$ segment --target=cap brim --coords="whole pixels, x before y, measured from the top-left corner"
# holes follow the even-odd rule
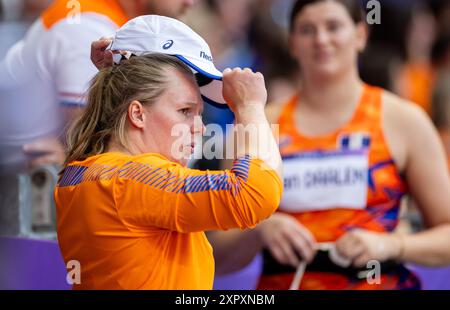
[[[212,79],[212,82],[204,86],[200,87],[200,91],[203,99],[206,103],[221,109],[228,109],[228,106],[222,94],[223,86],[222,80],[223,74],[212,65],[210,67],[209,65],[207,70],[203,69],[205,67],[204,64],[196,64],[197,60],[189,59],[180,55],[174,55],[182,61],[192,69],[208,78]]]
[[[212,82],[207,85],[200,87],[200,90],[203,100],[207,103],[217,108],[222,109],[227,109],[229,108],[222,94],[223,88],[223,84],[222,80],[213,80]]]

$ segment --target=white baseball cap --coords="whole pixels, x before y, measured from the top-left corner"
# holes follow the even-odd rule
[[[129,21],[117,31],[114,39],[109,49],[115,51],[126,51],[128,58],[134,55],[139,56],[151,53],[161,53],[175,56],[189,66],[195,75],[204,101],[219,108],[227,108],[226,102],[223,97],[222,92],[222,80],[223,74],[214,65],[211,51],[209,46],[204,39],[189,27],[183,23],[175,19],[167,17],[155,15],[147,15],[145,16],[140,16]],[[114,58],[115,63],[120,63],[123,56],[115,53]]]

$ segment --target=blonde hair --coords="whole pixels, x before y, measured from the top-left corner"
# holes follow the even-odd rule
[[[128,60],[123,60],[119,65],[101,70],[92,81],[88,94],[88,105],[81,116],[68,131],[67,139],[68,151],[64,166],[65,168],[70,162],[83,160],[89,157],[101,154],[105,152],[112,136],[125,148],[127,148],[126,131],[128,108],[131,102],[136,100],[145,105],[151,105],[165,92],[168,82],[168,73],[171,69],[190,75],[194,79],[192,71],[181,61],[175,57],[162,54],[150,54],[145,56],[133,57]]]

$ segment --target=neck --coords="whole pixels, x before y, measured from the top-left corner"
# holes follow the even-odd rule
[[[324,110],[328,113],[334,110],[342,110],[345,104],[352,105],[358,101],[362,91],[363,83],[359,77],[357,70],[356,69],[352,72],[338,77],[322,78],[324,77],[307,77],[303,80],[302,87],[302,105],[306,105],[310,108],[316,110]]]
[[[144,150],[140,149],[139,146],[144,144],[134,143],[132,139],[128,139],[126,140],[130,141],[128,146],[123,146],[116,138],[112,138],[107,148],[107,152],[114,152],[123,153],[128,155],[132,155],[132,156],[141,154],[145,153]]]

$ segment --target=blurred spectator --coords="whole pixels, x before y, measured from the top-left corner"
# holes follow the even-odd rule
[[[450,70],[450,33],[444,34],[438,37],[433,46],[432,53],[432,62],[434,67],[438,70]]]
[[[429,4],[434,15],[436,19],[438,27],[438,32],[441,34],[446,34],[450,33],[450,2],[447,0],[428,0]]]
[[[445,147],[448,159],[449,165],[450,167],[450,71],[442,73],[437,80],[436,87],[434,91],[433,100],[433,119],[438,129]]]
[[[367,39],[363,17],[356,1],[298,0],[294,6],[290,39],[290,50],[302,68],[302,84],[298,91],[299,95],[294,96],[283,105],[268,106],[269,119],[280,124],[280,148],[285,168],[285,188],[279,214],[275,214],[251,232],[230,232],[226,237],[219,233],[209,235],[214,248],[219,270],[225,273],[233,268],[232,264],[220,265],[221,260],[234,261],[235,265],[248,262],[259,249],[265,248],[263,277],[259,289],[296,289],[299,284],[294,276],[302,275],[305,265],[310,264],[303,276],[301,289],[414,289],[420,286],[415,276],[403,267],[403,263],[414,263],[432,266],[441,259],[439,265],[449,264],[450,256],[446,243],[450,229],[450,221],[448,188],[450,184],[444,156],[435,131],[426,115],[406,101],[380,88],[362,84],[358,76],[357,56],[365,47]],[[370,53],[365,62],[376,71],[381,63],[381,78],[371,72],[370,77],[394,88],[399,69],[405,58],[420,59],[423,54],[410,54],[403,43],[405,27],[390,29],[399,22],[395,14],[384,20],[380,28],[374,27]],[[410,194],[418,203],[429,230],[410,235],[399,235],[395,232],[398,222],[401,199],[406,194]],[[324,182],[318,180],[338,175],[340,169],[359,169],[357,162],[347,165],[336,158],[348,156],[350,151],[362,150],[366,169],[370,180],[362,177],[362,188],[349,190],[347,202],[337,200],[346,196],[343,184],[334,177]],[[371,287],[367,282],[349,273],[352,268],[364,267],[371,258],[381,263],[398,262],[390,267],[383,265],[383,284]],[[322,243],[335,243],[338,253],[349,260],[345,263],[334,261],[321,249]],[[421,50],[429,53],[430,39],[417,42]],[[362,195],[357,210],[348,206],[356,202],[358,190]],[[403,6],[392,6],[408,15]],[[396,253],[381,257],[389,252],[389,248]],[[345,272],[339,271],[338,265],[344,268]],[[309,196],[308,190],[315,193]]]
[[[242,1],[234,0],[228,1],[206,0],[194,9],[185,21],[199,32],[210,44],[219,67],[223,69],[227,67],[250,67],[264,74],[269,92],[269,102],[281,101],[292,94],[297,86],[298,74],[298,67],[289,54],[287,46],[287,28],[289,11],[292,5],[293,0],[246,0]]]
[[[412,17],[411,1],[407,0],[408,4],[406,6],[404,1],[400,2],[395,0],[387,1],[385,0],[381,2],[381,23],[370,25],[370,40],[369,44],[377,44],[375,45],[383,44],[384,47],[396,51],[394,52],[404,58],[407,58],[407,50],[406,46],[407,38],[406,34]]]
[[[34,166],[61,163],[64,157],[64,151],[61,143],[63,139],[61,132],[83,103],[83,94],[87,88],[89,81],[97,71],[89,59],[90,43],[102,36],[111,36],[120,24],[126,22],[125,13],[116,1],[111,9],[105,6],[113,4],[106,0],[98,5],[90,5],[85,1],[81,2],[80,8],[67,6],[68,1],[58,0],[34,23],[23,40],[14,45],[0,63],[0,90],[2,97],[0,131],[0,145],[2,149],[0,156],[0,166],[10,169],[23,168],[27,163]],[[78,16],[83,18],[83,22],[73,19],[78,8],[84,11],[78,11]],[[85,11],[98,13],[86,16]]]
[[[11,46],[24,36],[32,20],[33,20],[50,4],[51,0],[0,0],[0,59],[3,58],[6,53]]]
[[[436,36],[436,29],[435,20],[429,9],[424,5],[418,5],[413,8],[412,15],[406,35],[406,63],[399,75],[400,83],[399,95],[421,106],[427,113],[431,114],[431,105],[432,93],[435,77],[435,72],[431,63],[431,49]]]
[[[52,0],[0,0],[0,22],[5,22],[18,21],[23,22],[30,23],[38,17],[43,10],[44,10],[51,4]]]
[[[56,0],[31,26],[23,39],[10,48],[5,57],[1,56],[0,63],[0,234],[15,235],[22,234],[22,230],[15,227],[28,226],[29,218],[27,214],[36,209],[30,196],[34,188],[30,188],[30,176],[35,168],[52,165],[57,166],[65,160],[64,140],[65,130],[85,105],[84,95],[91,79],[97,72],[90,59],[91,43],[101,37],[112,37],[116,30],[131,18],[149,13],[179,17],[196,0],[95,0]],[[45,4],[43,0],[32,0],[21,2],[10,0],[2,0],[4,17],[12,18],[11,9],[5,8],[4,3],[22,4],[14,18],[29,19],[36,15]],[[23,25],[7,43],[3,42],[4,36],[0,35],[0,45],[11,44],[22,34]],[[52,197],[49,190],[44,197]]]
[[[225,1],[215,0],[208,0],[207,4],[211,12],[214,19],[215,27],[210,28],[206,34],[207,39],[214,37],[213,44],[213,48],[215,52],[215,60],[220,69],[224,69],[228,67],[253,67],[255,61],[253,52],[249,44],[248,35],[249,26],[254,8],[255,0],[229,0]]]
[[[450,73],[447,72],[441,76],[436,85],[433,98],[433,111],[434,121],[437,128],[442,130],[446,130],[450,129]]]
[[[2,97],[0,129],[0,166],[11,168],[15,165],[21,167],[28,162],[32,165],[60,164],[64,157],[63,140],[63,131],[77,115],[84,104],[83,96],[91,79],[97,71],[90,61],[90,43],[101,37],[111,37],[116,29],[126,22],[129,18],[150,13],[174,16],[180,16],[189,7],[194,4],[194,0],[179,0],[169,1],[161,0],[143,1],[107,0],[89,1],[85,0],[73,1],[57,0],[32,26],[24,39],[9,50],[8,54],[0,63],[0,90]],[[40,7],[41,0],[22,2],[24,8],[31,12]]]
[[[248,30],[251,14],[255,0],[229,0],[225,1],[215,0],[204,0],[199,3],[195,9],[188,14],[184,21],[200,34],[208,43],[214,57],[214,62],[219,70],[223,70],[227,68],[241,67],[242,68],[249,67],[254,69],[255,57],[248,40]],[[234,123],[234,115],[230,109],[222,109],[209,105],[204,105],[203,122],[206,124],[215,124],[221,126],[222,132],[226,132],[226,125]],[[216,159],[209,160],[202,159],[191,163],[192,167],[202,170],[216,170],[220,169],[220,160]],[[222,136],[218,137],[213,135],[217,134],[206,130],[204,140],[205,144],[210,137],[218,141],[224,141],[225,137]]]
[[[197,7],[188,14],[185,21],[204,37],[206,41],[210,44],[215,61],[219,69],[224,69],[228,67],[249,67],[264,74],[269,96],[269,101],[280,101],[291,95],[295,90],[298,69],[296,63],[291,60],[287,47],[287,17],[293,0],[229,0],[225,1],[213,0],[206,0],[199,3]],[[234,114],[229,110],[222,110],[206,104],[204,114],[204,124],[219,124],[225,132],[226,124],[234,123]],[[220,169],[220,163],[216,160],[203,160],[196,162],[195,167],[201,169]]]
[[[289,54],[288,45],[288,17],[293,1],[289,0],[261,0],[251,24],[250,31],[250,41],[255,51],[257,59],[257,69],[263,73],[266,79],[266,83],[268,88],[269,102],[281,102],[288,98],[295,92],[299,82],[299,68],[296,63]]]
[[[253,0],[207,0],[206,3],[212,17],[213,23],[205,34],[206,41],[209,42],[214,54],[216,65],[220,71],[229,68],[239,67],[243,68],[247,67],[255,69],[255,55],[249,43],[248,36],[248,30],[254,6],[257,1]],[[227,124],[233,123],[234,119],[233,113],[229,110],[220,110],[214,107],[206,105],[204,115],[205,123],[212,123],[220,125],[224,129]]]
[[[434,73],[431,63],[431,49],[436,33],[435,19],[425,2],[420,0],[406,1],[390,1],[382,1],[381,12],[381,24],[370,25],[370,41],[361,59],[360,67],[363,80],[371,84],[386,88],[407,99],[419,105],[430,114],[431,107],[431,91],[433,87]]]
[[[239,67],[243,68],[247,67],[255,69],[255,55],[248,38],[249,27],[254,6],[258,2],[254,0],[229,0],[225,1],[217,0],[205,0],[198,5],[196,9],[191,11],[185,21],[207,41],[211,48],[214,58],[214,62],[219,70],[223,70],[229,68]],[[205,124],[216,124],[222,127],[222,132],[226,132],[226,125],[234,123],[234,115],[230,109],[220,109],[210,105],[205,105],[203,116],[203,120]],[[193,166],[199,169],[219,169],[220,165],[219,160],[208,160],[204,159],[195,163]],[[214,133],[206,132],[206,140]],[[216,141],[220,139],[226,139],[223,137],[215,137]]]
[[[393,92],[398,93],[400,88],[398,81],[398,77],[404,64],[404,61],[397,49],[392,49],[388,48],[382,43],[370,43],[360,58],[360,71],[362,80],[369,84],[381,87]]]

